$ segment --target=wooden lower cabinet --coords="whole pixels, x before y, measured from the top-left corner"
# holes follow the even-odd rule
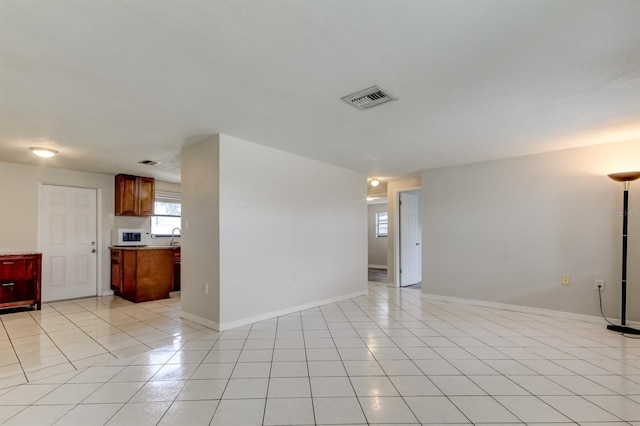
[[[177,247],[174,251],[174,282],[173,291],[181,291],[181,249]]]
[[[134,248],[130,249],[123,249],[111,248],[111,284],[115,294],[133,302],[142,302],[168,298],[169,294],[173,290],[174,270],[174,250],[169,248],[165,249]]]
[[[41,308],[41,271],[42,255],[39,253],[21,254],[0,255],[0,308],[6,308],[22,306],[32,306],[38,310]]]
[[[117,250],[111,249],[111,287],[115,294],[121,296],[123,289],[123,283],[122,262],[123,250]]]

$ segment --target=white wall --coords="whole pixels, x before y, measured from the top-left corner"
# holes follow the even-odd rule
[[[422,177],[421,207],[423,228],[423,293],[514,304],[593,315],[599,315],[594,279],[601,278],[607,281],[604,297],[605,313],[614,317],[619,315],[622,219],[618,215],[622,207],[623,185],[607,178],[606,174],[621,171],[640,170],[640,140],[630,142],[609,144],[456,167],[426,170]],[[629,319],[640,320],[640,183],[635,181],[630,190],[631,207],[635,213],[630,217],[629,248]],[[570,286],[560,285],[562,275],[571,275]]]
[[[99,272],[98,281],[103,291],[110,291],[110,254],[108,248],[111,241],[111,231],[114,221],[114,175],[80,172],[49,167],[25,165],[5,162],[0,162],[0,252],[25,251],[38,251],[38,183],[45,184],[98,189],[102,190],[101,206],[102,222],[98,224],[99,241],[98,252],[102,267]]]
[[[182,226],[181,241],[181,307],[183,316],[217,329],[220,322],[220,282],[219,193],[220,186],[219,175],[219,137],[215,136],[204,141],[184,147],[181,152]],[[205,285],[209,286],[205,293]]]
[[[181,240],[182,252],[182,316],[222,330],[333,301],[364,294],[367,290],[366,253],[366,177],[355,172],[224,135],[220,135],[182,148],[182,191],[183,231]],[[208,283],[208,295],[203,289]]]
[[[220,135],[220,271],[221,327],[232,326],[297,310],[301,308],[366,293],[367,289],[367,237],[366,176],[356,172],[227,136]]]
[[[383,204],[372,204],[368,205],[368,265],[371,267],[387,267],[387,237],[376,237],[376,212],[387,212],[387,203]]]

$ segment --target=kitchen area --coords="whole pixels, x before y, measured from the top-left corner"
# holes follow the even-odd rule
[[[115,177],[115,214],[110,250],[111,287],[115,295],[136,303],[168,298],[172,292],[180,291],[180,219],[181,209],[179,191],[156,190],[156,182],[153,178],[120,174]]]

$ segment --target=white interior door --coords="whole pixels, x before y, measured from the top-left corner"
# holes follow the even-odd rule
[[[97,225],[97,193],[95,189],[91,189],[46,185],[42,185],[40,195],[39,219],[40,225],[40,246],[43,254],[42,271],[42,301],[48,301],[93,296],[97,295],[97,255],[96,251]]]
[[[419,213],[418,196],[407,193],[400,193],[400,286],[406,286],[416,284],[421,282],[422,274],[421,227]]]

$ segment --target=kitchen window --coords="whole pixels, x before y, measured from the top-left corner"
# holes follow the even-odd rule
[[[375,217],[375,229],[376,237],[388,237],[388,212],[376,212]]]
[[[154,237],[171,237],[173,229],[181,227],[181,199],[179,193],[156,191],[154,206],[154,216],[151,217],[151,235]],[[177,231],[173,234],[178,237],[181,233]]]

